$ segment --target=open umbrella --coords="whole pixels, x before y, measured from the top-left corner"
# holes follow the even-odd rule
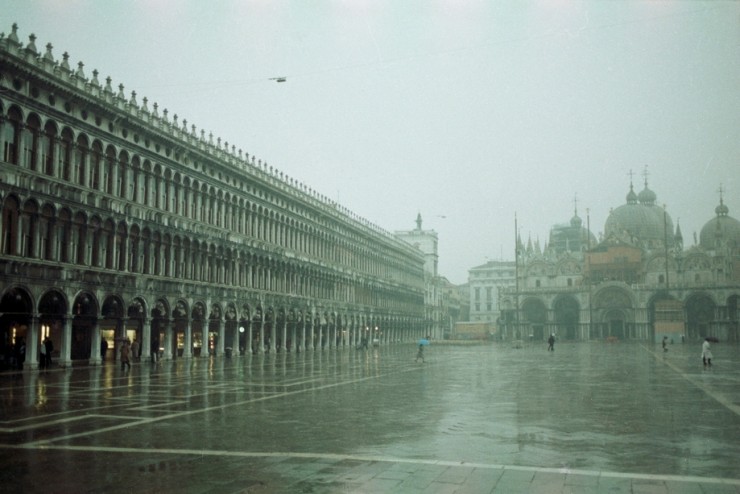
[[[429,340],[425,338],[423,338],[418,341],[418,345],[422,345],[426,346],[430,344]]]
[[[716,337],[713,336],[709,336],[705,338],[705,340],[714,343],[719,343],[719,339]]]

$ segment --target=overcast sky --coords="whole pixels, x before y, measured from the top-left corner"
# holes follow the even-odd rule
[[[439,236],[439,272],[455,283],[467,282],[468,270],[491,259],[513,260],[515,212],[522,237],[546,243],[551,226],[571,220],[575,199],[585,226],[588,207],[592,232],[601,233],[610,210],[625,203],[632,169],[636,193],[643,189],[645,167],[650,188],[682,229],[686,246],[714,214],[721,183],[731,217],[740,218],[740,1],[537,2],[400,0],[352,1],[230,1],[0,0],[0,30],[7,35],[15,21],[24,44],[34,32],[40,52],[49,41],[58,61],[66,50],[73,66],[83,60],[88,78],[94,70],[142,98],[217,136],[300,181],[388,231],[414,229],[417,212]]]

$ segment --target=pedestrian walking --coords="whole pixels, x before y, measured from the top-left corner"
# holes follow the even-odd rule
[[[16,367],[19,370],[23,370],[26,354],[26,345],[25,340],[22,336],[16,340],[14,348],[14,355]]]
[[[108,343],[106,339],[102,337],[101,341],[100,350],[101,360],[105,361],[107,353],[108,349]]]
[[[550,351],[554,351],[554,348],[555,338],[554,334],[551,334],[548,339],[548,346],[547,350]]]
[[[139,354],[140,346],[138,342],[138,340],[134,339],[131,344],[131,359],[136,362],[140,361],[139,360]]]
[[[711,353],[709,340],[707,337],[702,344],[702,358],[703,364],[706,369],[707,366],[712,367],[712,353]]]
[[[42,342],[39,349],[39,365],[41,369],[45,369],[47,360],[46,357],[46,348],[44,344],[44,340]]]
[[[121,368],[122,371],[126,369],[126,368],[130,369],[130,344],[128,340],[124,340],[122,344],[120,352]]]
[[[53,343],[50,337],[47,335],[42,344],[45,349],[45,357],[46,361],[45,364],[45,368],[50,368],[52,363],[52,353],[54,349]]]
[[[426,336],[426,337],[419,340],[418,345],[418,349],[415,361],[417,363],[420,358],[423,364],[425,362],[424,357],[424,347],[428,345],[429,345],[429,336]]]
[[[152,363],[156,363],[158,361],[159,357],[159,339],[154,337],[153,337],[151,341],[151,358]]]
[[[668,351],[667,343],[668,339],[667,336],[664,336],[662,342],[663,353]]]

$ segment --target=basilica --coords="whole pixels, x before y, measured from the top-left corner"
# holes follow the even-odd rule
[[[564,340],[635,340],[660,341],[665,338],[674,343],[712,337],[724,341],[738,341],[740,285],[740,222],[731,216],[720,189],[719,203],[713,213],[709,211],[697,244],[685,249],[681,228],[663,208],[656,204],[656,193],[649,189],[646,177],[643,188],[638,194],[631,183],[624,204],[613,209],[605,221],[603,237],[597,240],[575,210],[570,222],[552,227],[548,244],[543,249],[529,241],[526,246],[518,239],[515,284],[499,292],[500,315],[498,325],[502,338],[545,340],[551,335]]]

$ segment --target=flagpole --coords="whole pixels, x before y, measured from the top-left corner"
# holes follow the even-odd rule
[[[519,293],[519,250],[518,227],[518,221],[516,211],[514,217],[514,230],[515,252],[515,315],[514,326],[517,334],[519,330],[519,307],[518,303]]]

